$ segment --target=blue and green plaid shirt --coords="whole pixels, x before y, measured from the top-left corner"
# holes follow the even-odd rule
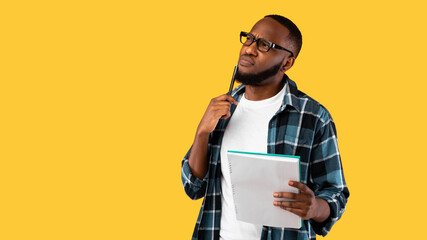
[[[285,83],[285,95],[281,107],[269,122],[267,149],[268,153],[300,156],[301,164],[301,181],[314,191],[317,198],[322,198],[328,202],[331,212],[330,216],[324,223],[318,223],[313,220],[303,220],[303,226],[299,229],[279,228],[263,226],[261,240],[270,240],[295,239],[299,240],[316,239],[316,234],[325,236],[330,230],[332,226],[343,214],[349,194],[345,181],[338,148],[335,125],[328,111],[316,101],[297,89],[296,84],[285,75],[283,79]],[[219,240],[221,212],[221,168],[220,149],[223,135],[230,118],[226,119],[220,119],[214,131],[210,134],[208,148],[209,167],[206,176],[202,179],[193,176],[188,163],[188,159],[191,149],[187,153],[182,162],[182,181],[185,192],[192,199],[204,198],[195,228],[192,239],[207,240]],[[233,91],[232,96],[239,102],[245,90],[244,85],[240,85]],[[237,106],[232,105],[231,115]]]

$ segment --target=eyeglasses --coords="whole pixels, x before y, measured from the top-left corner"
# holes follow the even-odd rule
[[[249,46],[254,42],[256,42],[257,48],[259,51],[263,52],[267,52],[272,48],[283,50],[288,52],[292,55],[289,56],[292,57],[293,56],[293,52],[272,42],[262,38],[255,38],[251,33],[243,32],[243,30],[240,34],[240,41],[243,45],[248,46]]]

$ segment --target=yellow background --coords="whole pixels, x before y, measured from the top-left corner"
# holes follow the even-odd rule
[[[201,202],[190,200],[183,191],[180,176],[181,160],[192,143],[196,128],[210,99],[226,92],[240,48],[238,33],[242,30],[249,31],[253,24],[265,15],[275,13],[287,16],[298,25],[303,35],[303,47],[295,65],[288,73],[301,89],[328,108],[336,123],[345,176],[351,193],[346,212],[325,239],[404,239],[423,238],[425,229],[426,115],[426,6],[423,1],[358,1],[50,1],[3,1],[0,5],[0,139],[0,239],[189,239],[192,234]]]

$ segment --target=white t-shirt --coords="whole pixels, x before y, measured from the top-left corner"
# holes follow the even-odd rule
[[[256,225],[236,220],[235,210],[230,181],[230,175],[228,167],[228,159],[226,154],[228,150],[267,153],[267,148],[268,126],[270,120],[279,109],[284,98],[285,88],[282,88],[282,90],[274,96],[270,98],[258,101],[250,101],[243,96],[236,108],[226,128],[221,146],[221,167],[222,175],[221,179],[222,197],[222,210],[220,236],[220,240],[260,240],[262,229],[262,225]]]

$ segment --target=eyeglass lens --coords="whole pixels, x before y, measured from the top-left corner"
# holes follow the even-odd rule
[[[240,40],[243,45],[248,46],[252,44],[255,40],[254,36],[251,34],[245,33],[247,34],[241,34],[241,36]],[[267,52],[270,48],[270,43],[267,41],[263,39],[257,39],[257,49],[263,52]]]

